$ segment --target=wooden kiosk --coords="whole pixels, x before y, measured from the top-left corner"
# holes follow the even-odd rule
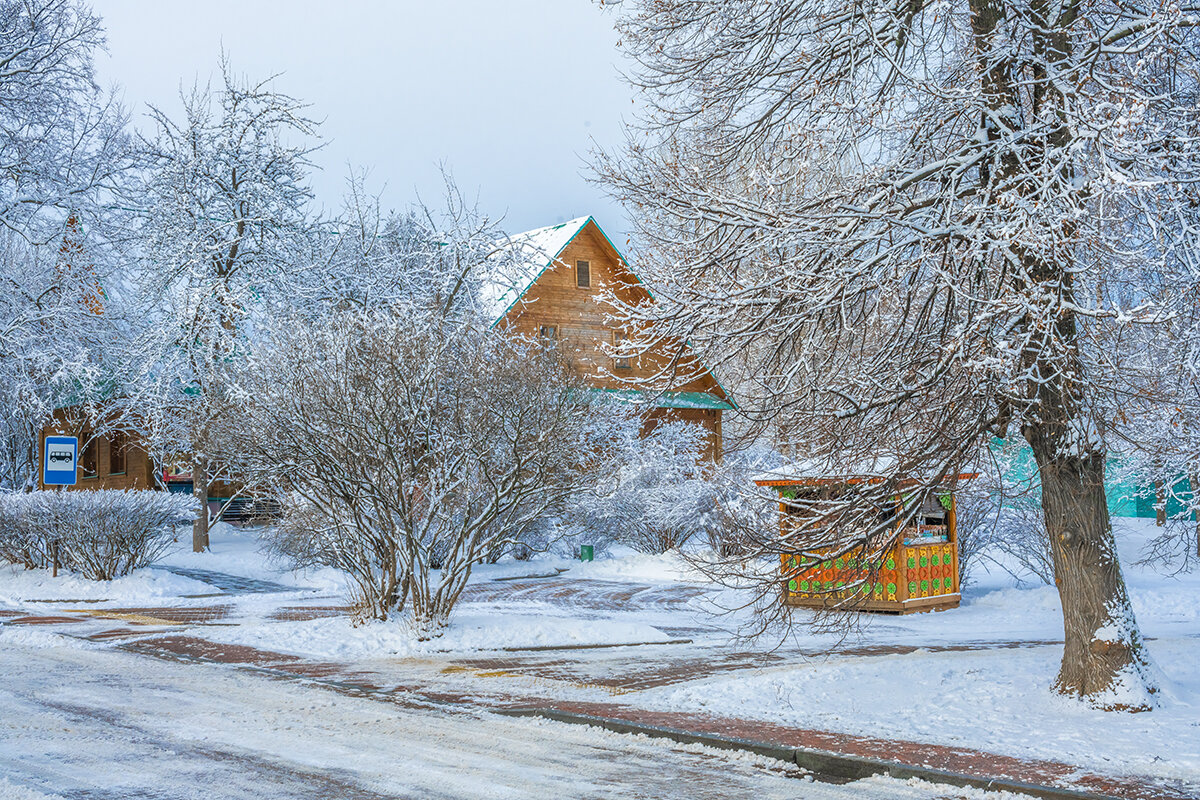
[[[960,474],[947,479],[948,487],[926,502],[911,518],[897,522],[898,538],[888,553],[870,560],[849,554],[820,558],[821,553],[781,554],[781,573],[784,602],[791,606],[901,614],[957,608],[960,596],[954,488],[958,481],[976,478],[977,474]],[[852,475],[789,474],[786,468],[756,478],[756,485],[779,491],[780,530],[785,536],[794,505],[788,500],[809,492],[836,493],[839,486],[863,482],[883,482],[883,478],[868,474]],[[897,505],[904,499],[897,494]]]

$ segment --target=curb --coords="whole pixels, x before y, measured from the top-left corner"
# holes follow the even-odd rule
[[[1008,791],[1046,800],[1118,800],[1107,795],[1005,779],[989,779],[897,762],[835,753],[807,748],[799,748],[607,718],[543,708],[516,708],[512,709],[495,709],[493,713],[514,717],[537,717],[570,724],[589,725],[624,734],[640,734],[655,738],[664,738],[684,744],[699,744],[719,749],[743,751],[795,764],[812,773],[820,781],[843,783],[883,774],[902,780],[914,778],[935,783],[994,791]]]

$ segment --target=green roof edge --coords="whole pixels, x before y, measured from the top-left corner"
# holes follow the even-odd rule
[[[729,402],[707,392],[693,391],[669,391],[657,393],[632,388],[626,389],[618,389],[598,387],[588,387],[587,392],[594,395],[599,394],[614,396],[628,400],[650,396],[657,398],[655,407],[662,408],[713,410],[730,410],[734,408]],[[675,404],[676,400],[684,404]]]

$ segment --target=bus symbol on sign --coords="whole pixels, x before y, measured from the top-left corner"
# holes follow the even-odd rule
[[[78,441],[77,437],[49,436],[45,438],[44,453],[43,484],[48,486],[53,485],[74,485],[77,481],[77,465]]]

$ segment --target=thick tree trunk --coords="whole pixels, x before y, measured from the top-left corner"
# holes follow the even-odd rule
[[[1056,689],[1064,694],[1080,696],[1105,709],[1147,710],[1153,707],[1156,690],[1117,557],[1104,488],[1105,455],[1084,447],[1081,454],[1063,452],[1062,437],[1050,435],[1050,429],[1063,426],[1032,425],[1025,429],[1041,473],[1043,508],[1054,561],[1055,581],[1062,603],[1065,645]]]
[[[200,507],[198,515],[193,525],[193,551],[198,553],[206,550],[209,546],[209,526],[208,503],[209,480],[207,462],[202,458],[195,458],[192,465],[193,493],[195,498],[199,501]]]
[[[1164,481],[1155,481],[1155,495],[1156,525],[1162,527],[1166,525],[1167,518],[1166,509],[1166,502],[1167,504],[1165,485]]]

